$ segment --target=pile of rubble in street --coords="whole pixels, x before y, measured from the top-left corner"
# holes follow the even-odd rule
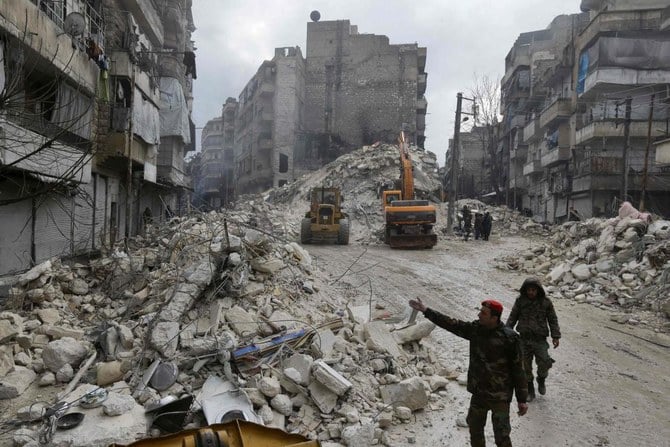
[[[621,215],[611,219],[592,218],[584,221],[570,222],[551,227],[551,233],[539,244],[523,253],[521,257],[513,256],[500,260],[499,268],[520,270],[539,277],[544,277],[550,297],[571,299],[577,302],[584,302],[618,312],[611,318],[622,324],[647,324],[663,332],[670,332],[670,228],[670,221],[661,220],[649,222],[635,215]]]
[[[382,212],[381,193],[384,189],[398,188],[393,183],[400,178],[400,165],[399,150],[397,146],[386,144],[377,144],[370,146],[366,146],[342,156],[315,172],[282,187],[271,190],[266,198],[270,202],[286,209],[294,222],[300,222],[300,215],[309,209],[309,192],[315,187],[340,187],[344,198],[343,208],[349,215],[352,226],[351,240],[356,241],[361,244],[378,244],[383,240],[384,217]],[[409,150],[413,164],[415,194],[417,198],[430,200],[439,203],[441,199],[441,186],[435,154],[410,146]]]
[[[440,398],[449,379],[455,379],[460,373],[441,366],[431,351],[417,342],[430,333],[434,325],[426,321],[401,328],[370,317],[381,312],[373,305],[351,306],[346,291],[329,282],[329,275],[314,268],[310,254],[290,239],[291,226],[277,223],[268,229],[268,211],[281,213],[264,202],[247,201],[239,210],[174,219],[162,226],[150,226],[146,234],[98,259],[69,265],[54,258],[15,278],[0,317],[0,396],[4,407],[1,438],[16,445],[95,446],[129,442],[146,436],[224,421],[233,415],[321,440],[324,446],[394,444],[383,429],[410,420],[413,411],[441,408]],[[80,425],[75,414],[60,418],[65,413],[83,413]],[[148,432],[145,416],[154,422]],[[74,427],[60,431],[61,424]]]

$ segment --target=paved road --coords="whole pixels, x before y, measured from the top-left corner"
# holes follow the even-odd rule
[[[612,327],[648,338],[653,337],[653,333],[610,322],[608,313],[600,309],[566,300],[554,300],[563,334],[561,346],[551,352],[556,361],[548,382],[548,393],[532,403],[528,415],[521,418],[514,414],[512,418],[514,446],[615,446],[619,447],[670,446],[670,350],[608,328]],[[361,305],[371,296],[397,311],[407,310],[406,300],[418,295],[430,306],[458,318],[474,320],[481,300],[490,297],[502,300],[506,309],[503,320],[508,313],[524,276],[494,269],[493,258],[529,247],[530,241],[520,238],[497,238],[491,241],[441,241],[433,250],[411,251],[391,250],[384,246],[310,246],[309,250],[316,257],[319,266],[330,271],[334,279],[350,269],[337,283],[356,288]],[[390,432],[393,445],[409,445],[411,437],[418,445],[469,446],[467,429],[456,426],[457,418],[464,417],[470,397],[465,388],[452,381],[447,389],[448,395],[440,399],[445,409],[416,413],[416,423],[393,427]],[[437,328],[426,342],[438,352],[445,365],[467,367],[467,342]],[[487,436],[489,445],[495,445],[489,423]]]

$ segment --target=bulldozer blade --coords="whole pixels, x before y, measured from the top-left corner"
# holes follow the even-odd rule
[[[437,244],[437,234],[401,234],[399,235],[392,235],[389,239],[389,244],[391,248],[415,248],[419,249],[424,248],[431,248]]]

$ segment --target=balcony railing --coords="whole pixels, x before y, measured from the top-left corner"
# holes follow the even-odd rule
[[[576,131],[576,144],[585,144],[594,140],[601,140],[604,138],[624,138],[624,125],[615,121],[594,121]],[[648,128],[648,123],[640,121],[631,121],[629,129],[629,134],[631,138],[647,138]],[[665,122],[656,121],[652,123],[652,129],[661,129],[665,127]]]
[[[92,7],[88,1],[74,0],[68,3],[68,9],[65,1],[41,0],[31,0],[40,10],[46,14],[48,18],[58,25],[60,28],[64,29],[64,21],[68,13],[76,12],[82,15],[85,20],[86,29],[84,35],[92,34],[97,35],[98,39],[102,39],[103,35],[102,27],[103,23],[102,19],[99,13]]]
[[[523,175],[530,175],[542,172],[542,168],[541,161],[540,159],[534,159],[524,165],[523,171]]]
[[[425,93],[427,84],[427,73],[419,73],[417,79],[417,93],[418,95],[422,95]]]
[[[512,160],[519,159],[525,159],[527,155],[528,151],[528,150],[527,146],[526,146],[521,145],[514,148],[510,151],[510,157]]]
[[[568,118],[572,115],[571,108],[571,100],[566,98],[557,98],[547,107],[543,111],[540,116],[539,125],[543,129],[553,124],[559,120]]]
[[[523,143],[529,143],[538,140],[543,137],[539,124],[539,119],[535,118],[526,125],[523,130]]]
[[[544,154],[541,159],[541,165],[544,169],[544,167],[550,167],[570,159],[571,153],[569,147],[559,147],[551,150]]]
[[[426,114],[427,108],[427,101],[425,97],[421,96],[417,101],[416,106],[418,115],[419,114]]]

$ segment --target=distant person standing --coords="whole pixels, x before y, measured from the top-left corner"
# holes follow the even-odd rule
[[[546,294],[539,280],[532,278],[527,278],[523,283],[520,289],[520,293],[514,304],[506,324],[510,328],[515,329],[520,334],[523,348],[524,367],[528,383],[529,401],[535,399],[535,390],[533,380],[533,357],[537,364],[537,376],[538,392],[543,396],[546,392],[546,386],[545,381],[554,361],[548,354],[549,345],[546,339],[550,334],[554,349],[558,347],[561,336],[558,320],[553,304]]]
[[[476,212],[475,214],[474,225],[474,236],[475,240],[478,240],[481,236],[483,239],[483,231],[482,233],[483,227],[482,228],[483,220],[483,216],[480,212]]]
[[[523,416],[528,411],[526,380],[523,368],[521,345],[518,334],[500,322],[503,305],[495,300],[486,300],[482,302],[477,321],[467,322],[450,317],[427,307],[418,299],[409,301],[410,307],[424,313],[425,317],[442,328],[469,341],[469,364],[467,376],[467,389],[472,395],[466,420],[470,431],[471,445],[475,447],[486,447],[484,430],[490,410],[496,446],[501,447],[511,447],[511,428],[509,415],[512,398],[516,394],[519,415]]]
[[[462,209],[463,218],[463,222],[464,240],[467,241],[472,230],[472,217],[471,212],[467,206],[468,205],[464,205]]]
[[[489,212],[486,212],[482,220],[482,234],[483,240],[488,241],[489,239],[492,228],[492,217]]]

